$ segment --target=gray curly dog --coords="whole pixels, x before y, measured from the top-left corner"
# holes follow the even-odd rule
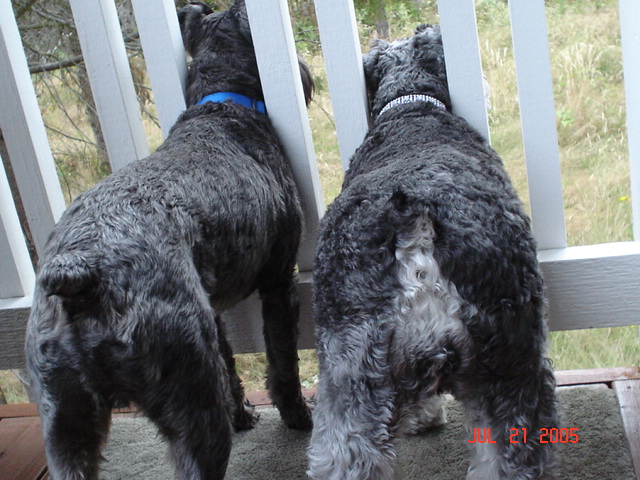
[[[422,24],[412,38],[391,43],[379,41],[363,59],[374,125],[353,157],[340,194],[322,221],[313,286],[320,366],[318,402],[313,414],[314,426],[309,453],[311,478],[318,480],[386,480],[394,478],[394,437],[404,428],[414,431],[445,422],[440,393],[451,392],[465,407],[470,441],[476,428],[489,433],[492,443],[473,443],[468,480],[553,480],[553,445],[539,443],[539,429],[557,427],[555,383],[549,360],[545,356],[546,334],[543,286],[529,221],[497,154],[466,121],[452,114],[439,28]]]
[[[311,429],[311,414],[300,390],[296,346],[299,309],[294,270],[302,223],[299,198],[283,150],[264,111],[263,96],[244,2],[239,0],[228,10],[216,13],[203,3],[191,3],[178,12],[184,43],[193,60],[189,70],[187,108],[157,151],[108,177],[72,202],[51,235],[40,263],[26,343],[26,355],[31,384],[41,415],[51,480],[97,480],[101,448],[107,436],[112,408],[133,403],[156,424],[167,440],[179,480],[218,480],[224,477],[230,452],[232,429],[250,428],[257,419],[245,399],[219,315],[257,289],[261,298],[268,359],[268,389],[284,421],[290,428]],[[310,72],[302,65],[303,84],[309,97],[313,88]]]

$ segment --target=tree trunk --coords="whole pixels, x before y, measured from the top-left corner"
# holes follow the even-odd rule
[[[91,128],[94,135],[96,150],[101,172],[105,174],[110,174],[111,170],[104,138],[91,89],[90,83],[84,62],[74,66],[74,72],[77,78],[80,89],[81,100]],[[82,55],[80,44],[76,35],[71,43],[72,55]]]
[[[389,24],[386,12],[384,0],[372,0],[373,12],[375,16],[375,27],[379,38],[385,39],[389,39]]]
[[[385,0],[363,0],[358,4],[363,6],[366,13],[364,21],[369,25],[374,25],[378,37],[384,39],[388,39],[389,35],[389,24],[386,12],[385,4]]]
[[[8,151],[4,139],[3,133],[0,129],[0,154],[8,180],[12,197],[13,197],[20,223],[31,260],[35,270],[38,262],[38,256],[28,222],[27,217],[22,199],[18,189],[17,183],[11,163]]]

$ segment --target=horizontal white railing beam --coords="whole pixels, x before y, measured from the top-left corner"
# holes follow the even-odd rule
[[[640,323],[640,242],[623,242],[619,243],[604,244],[540,251],[538,257],[540,261],[546,285],[546,295],[549,301],[549,325],[551,330],[567,330],[635,325]]]
[[[24,368],[25,364],[24,352],[25,336],[27,322],[30,312],[30,308],[32,301],[32,297],[30,296],[5,299],[0,299],[0,370]]]
[[[233,348],[234,353],[265,352],[265,347],[263,336],[263,324],[261,314],[261,302],[255,292],[247,299],[228,311],[222,316],[225,326],[227,337]],[[315,324],[313,318],[311,300],[311,274],[300,274],[298,284],[298,294],[300,298],[300,314],[298,342],[298,349],[316,349],[315,334]]]
[[[626,326],[640,324],[640,281],[637,274],[640,269],[640,242],[626,242],[540,251],[539,257],[546,285],[546,294],[549,300],[549,328],[553,331]],[[23,351],[24,331],[29,312],[30,298],[0,300],[0,369],[19,368],[24,365]],[[261,302],[255,294],[223,314],[229,342],[236,353],[256,352],[265,351],[262,331]],[[300,274],[298,288],[301,304],[298,348],[315,348],[314,324],[311,300],[311,278],[309,274]]]

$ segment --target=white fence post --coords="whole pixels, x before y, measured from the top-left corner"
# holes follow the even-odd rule
[[[0,0],[0,126],[4,132],[4,136],[37,251],[41,253],[50,232],[64,210],[65,205],[53,159],[28,68],[21,40],[9,0]]]
[[[490,142],[490,133],[488,123],[486,101],[476,22],[475,5],[473,0],[438,0],[438,8],[446,63],[447,77],[454,113],[466,119],[486,140]]]
[[[324,60],[326,68],[339,147],[343,168],[346,172],[351,157],[361,143],[369,128],[368,102],[356,19],[353,2],[340,0],[315,0],[315,6]]]
[[[135,16],[148,74],[151,82],[156,109],[164,138],[166,137],[180,114],[185,110],[185,94],[187,70],[186,58],[180,29],[177,18],[174,0],[132,0]]]
[[[640,2],[636,0],[619,0],[620,10],[621,37],[626,104],[627,130],[630,170],[633,223],[633,236],[636,241],[640,241]]]
[[[113,0],[70,0],[72,11],[101,125],[111,165],[115,171],[132,161],[147,156],[149,152],[141,117],[116,8]]]
[[[35,277],[30,258],[20,224],[5,172],[0,163],[0,270],[0,299],[23,296],[31,293]]]
[[[305,216],[305,235],[298,256],[298,264],[300,271],[311,271],[313,267],[318,224],[324,208],[308,116],[307,116],[290,18],[286,0],[246,0],[251,29],[268,115],[287,153],[300,194]]]
[[[566,237],[559,152],[547,31],[544,4],[544,0],[509,1],[521,117],[531,208],[532,226],[540,250],[566,247]]]

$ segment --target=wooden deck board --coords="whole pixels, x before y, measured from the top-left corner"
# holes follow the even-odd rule
[[[636,477],[640,480],[640,380],[634,379],[632,380],[621,380],[613,382],[613,388],[616,393],[620,406],[622,419],[634,466]]]
[[[617,367],[613,368],[602,368],[582,370],[569,370],[556,372],[557,386],[583,385],[599,383],[604,383],[611,386],[612,382],[619,380],[625,380],[640,379],[640,368],[636,367]]]
[[[40,419],[36,417],[27,417],[23,418],[5,418],[0,420],[0,479],[7,480],[37,480],[42,479],[46,471],[46,461],[40,423]]]
[[[29,417],[38,417],[38,411],[36,405],[32,403],[27,404],[10,404],[0,405],[0,419],[14,418]]]

